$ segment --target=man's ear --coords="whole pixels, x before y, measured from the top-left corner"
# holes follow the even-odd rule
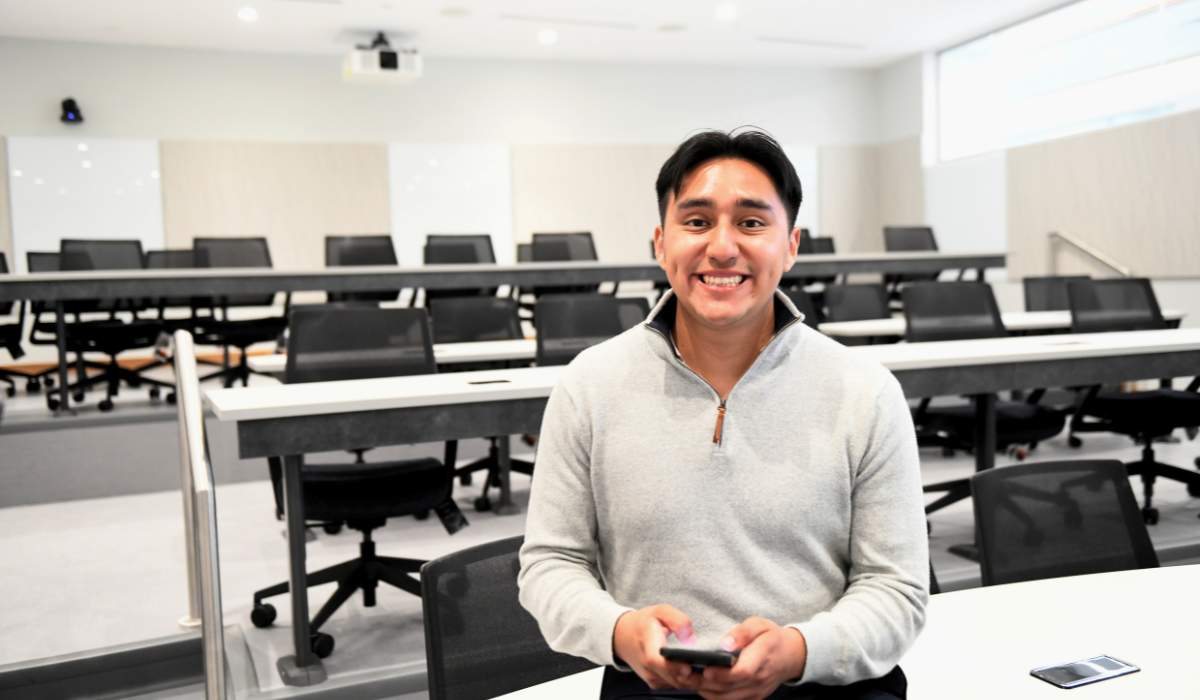
[[[788,244],[787,263],[784,272],[790,270],[798,254],[798,249],[801,236],[801,227],[794,227],[789,236]]]
[[[664,245],[664,232],[662,224],[655,227],[654,234],[654,238],[655,258],[659,265],[665,270]]]

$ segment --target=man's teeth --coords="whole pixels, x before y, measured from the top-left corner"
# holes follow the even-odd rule
[[[715,286],[733,287],[738,285],[746,278],[743,276],[714,276],[702,275],[702,280],[707,284]]]

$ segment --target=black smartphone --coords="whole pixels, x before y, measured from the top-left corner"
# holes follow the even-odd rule
[[[1032,670],[1031,675],[1061,688],[1067,689],[1139,671],[1138,667],[1110,656],[1105,655],[1090,658],[1080,661]]]
[[[697,672],[701,672],[709,666],[731,667],[740,655],[740,651],[729,652],[721,650],[713,651],[703,651],[683,648],[663,647],[659,651],[663,657],[669,660],[687,663]]]

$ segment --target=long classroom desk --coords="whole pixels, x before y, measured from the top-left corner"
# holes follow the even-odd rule
[[[305,291],[360,292],[412,288],[439,289],[481,288],[515,285],[523,287],[569,286],[629,281],[666,281],[666,276],[656,262],[610,263],[590,262],[550,262],[546,263],[435,265],[413,268],[390,266],[339,267],[305,271],[292,271],[258,268],[229,268],[92,271],[0,275],[0,301],[54,300],[57,312],[59,383],[68,387],[67,336],[63,302],[68,300],[179,297],[211,297]],[[926,273],[952,269],[976,269],[981,280],[986,268],[1005,267],[1006,253],[956,254],[913,252],[909,253],[866,253],[803,255],[783,277],[788,280],[854,273]],[[70,395],[65,389],[60,396],[59,411],[69,411]]]
[[[823,323],[819,325],[819,331],[833,337],[852,338],[890,336],[904,336],[906,332],[906,322],[904,316],[894,316],[887,318]],[[1071,326],[1071,315],[1069,311],[1038,311],[1036,312],[1009,312],[1001,314],[1003,324],[1009,332],[1040,332],[1062,330],[1069,330]],[[1163,319],[1176,325],[1187,315],[1187,311],[1176,309],[1162,310]]]
[[[240,458],[283,457],[292,590],[302,590],[305,573],[304,529],[299,476],[304,454],[359,448],[539,432],[546,402],[562,367],[546,367],[228,389],[207,390],[206,397],[219,421],[236,422]],[[992,468],[995,457],[995,391],[1062,385],[1081,385],[1200,374],[1200,329],[1167,330],[865,346],[852,349],[883,364],[893,372],[908,397],[969,394],[976,397],[976,469]],[[309,649],[307,596],[293,595],[291,599],[296,664],[302,668],[320,664]],[[501,507],[512,508],[508,479],[509,457],[505,441],[500,452]]]
[[[463,364],[480,362],[531,361],[536,358],[536,339],[517,339],[515,340],[483,341],[460,343],[435,344],[433,348],[436,364]],[[247,358],[247,363],[252,371],[282,377],[286,369],[286,354],[257,355]]]
[[[1200,564],[1069,577],[973,589],[931,596],[927,609],[927,626],[900,663],[908,680],[910,697],[931,700],[1010,700],[1014,698],[1061,698],[1064,691],[1029,675],[1030,670],[1107,654],[1140,667],[1140,672],[1091,684],[1077,691],[1091,700],[1183,696],[1196,687],[1193,646],[1189,634],[1200,625],[1200,610],[1186,603],[1200,586]],[[602,667],[501,696],[495,700],[598,699],[604,671]]]

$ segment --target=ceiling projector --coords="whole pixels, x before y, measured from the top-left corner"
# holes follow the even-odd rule
[[[347,82],[374,84],[408,85],[414,83],[423,76],[423,60],[415,49],[393,49],[383,33],[379,32],[369,46],[359,46],[343,59],[343,79]]]

